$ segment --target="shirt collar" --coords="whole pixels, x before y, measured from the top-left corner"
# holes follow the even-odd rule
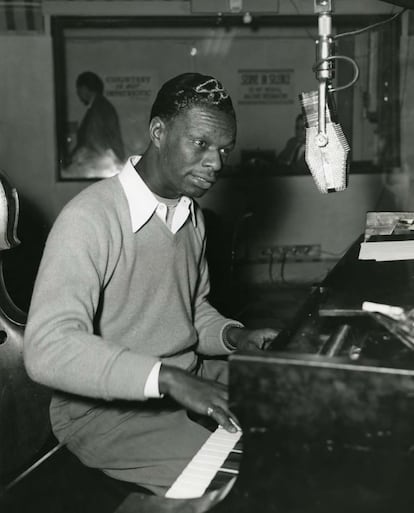
[[[134,168],[142,156],[131,156],[127,161],[124,167],[118,175],[119,180],[124,191],[128,202],[133,232],[137,232],[149,220],[156,210],[159,203],[151,191]],[[192,199],[186,196],[182,196],[177,206],[178,210],[186,210],[190,213],[193,225],[197,226],[194,203]]]

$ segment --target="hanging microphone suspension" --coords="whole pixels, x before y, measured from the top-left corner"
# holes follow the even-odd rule
[[[342,191],[347,185],[349,163],[348,159],[350,148],[341,127],[337,121],[337,115],[331,91],[331,82],[334,77],[334,42],[332,34],[332,15],[333,0],[314,0],[314,9],[318,16],[318,38],[316,42],[316,62],[314,66],[315,75],[318,81],[318,90],[307,93],[302,93],[299,97],[306,122],[306,136],[305,159],[318,189],[323,193]]]

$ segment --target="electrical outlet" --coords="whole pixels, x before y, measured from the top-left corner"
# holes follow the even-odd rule
[[[305,261],[318,261],[321,257],[321,248],[320,244],[299,244],[295,245],[288,245],[272,246],[263,250],[263,255],[270,256],[276,261],[294,261],[298,262]]]

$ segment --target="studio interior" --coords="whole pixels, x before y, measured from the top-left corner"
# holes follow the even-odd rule
[[[414,149],[414,96],[414,0],[0,0],[0,223],[0,502],[7,513],[151,513],[174,512],[248,513],[413,512],[414,376]],[[279,333],[263,356],[240,351],[230,355],[229,400],[244,433],[237,463],[214,489],[170,499],[140,493],[81,463],[52,433],[49,418],[50,389],[32,382],[25,369],[23,339],[35,282],[48,236],[58,216],[75,197],[94,185],[117,176],[128,157],[144,154],[151,143],[149,127],[152,105],[162,84],[181,73],[200,73],[218,78],[232,99],[237,123],[237,137],[211,191],[196,200],[204,217],[211,306],[249,329],[268,327]],[[86,71],[99,79],[105,99],[116,111],[123,148],[109,147],[100,153],[79,144],[89,99],[82,97],[80,78]]]

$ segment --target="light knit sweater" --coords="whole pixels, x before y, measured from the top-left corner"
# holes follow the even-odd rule
[[[32,378],[54,389],[86,397],[104,399],[144,400],[144,385],[154,364],[159,361],[190,370],[194,368],[198,353],[207,355],[228,354],[220,333],[229,320],[219,314],[208,302],[209,282],[205,251],[205,229],[200,208],[196,206],[196,224],[189,217],[183,227],[174,235],[155,213],[144,226],[135,233],[132,229],[128,201],[117,176],[92,184],[69,202],[58,217],[49,235],[35,285],[24,339],[24,353],[27,370]]]

